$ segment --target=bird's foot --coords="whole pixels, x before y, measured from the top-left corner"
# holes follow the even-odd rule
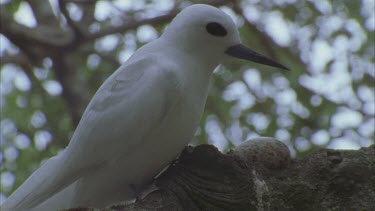
[[[129,185],[132,190],[134,191],[136,199],[135,200],[136,202],[139,201],[143,200],[146,196],[155,191],[159,189],[152,183],[150,184],[145,186],[141,188],[138,187],[133,184],[131,184]]]

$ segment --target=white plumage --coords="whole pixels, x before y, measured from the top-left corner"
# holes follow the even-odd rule
[[[131,58],[110,76],[99,89],[89,104],[67,148],[60,154],[50,159],[30,176],[2,205],[3,211],[32,210],[54,210],[81,206],[101,208],[117,202],[135,197],[135,189],[141,189],[151,181],[155,175],[173,160],[191,139],[197,127],[204,108],[210,76],[215,67],[228,55],[243,58],[244,49],[236,50],[240,43],[239,35],[235,25],[229,16],[218,9],[205,5],[194,5],[183,10],[171,23],[160,38],[138,49]],[[257,54],[256,62],[265,63],[260,60]],[[271,60],[270,65],[276,66]]]

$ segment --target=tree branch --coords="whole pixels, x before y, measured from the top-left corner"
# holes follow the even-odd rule
[[[258,138],[245,142],[227,154],[222,154],[214,147],[210,145],[202,145],[195,147],[186,147],[178,159],[173,163],[155,181],[155,185],[160,189],[150,193],[145,198],[130,204],[121,204],[105,209],[106,211],[113,210],[131,211],[140,210],[163,210],[167,211],[184,210],[296,210],[375,210],[375,192],[374,188],[375,181],[375,145],[355,151],[322,149],[308,155],[301,159],[291,159],[288,147],[283,143],[272,138]],[[81,208],[80,210],[94,210],[89,208]]]
[[[75,21],[71,18],[69,13],[67,10],[66,5],[66,1],[62,0],[58,0],[58,4],[61,12],[66,20],[68,25],[72,30],[74,35],[73,37],[72,44],[78,43],[82,40],[84,39],[84,33],[83,31]]]
[[[11,55],[7,54],[3,55],[0,60],[1,61],[1,65],[10,64],[16,64],[22,66],[20,67],[31,66],[32,64],[32,63],[26,55],[21,52],[18,53],[14,55]],[[0,71],[2,70],[0,67]]]
[[[27,0],[28,3],[32,9],[34,16],[37,21],[38,25],[45,25],[58,26],[59,24],[59,22],[57,18],[53,12],[52,8],[50,3],[46,2],[44,1],[46,0]]]
[[[0,29],[0,33],[4,34],[8,39],[21,48],[25,48],[29,49],[36,46],[42,46],[52,48],[59,48],[63,47],[68,43],[70,39],[68,38],[67,34],[60,34],[61,30],[57,28],[49,28],[45,26],[39,26],[35,28],[29,28],[23,25],[16,23],[13,19],[12,15],[6,10],[1,10],[0,17],[3,23],[8,23],[6,24],[2,24],[2,27]],[[25,47],[29,45],[31,47]]]
[[[109,27],[102,30],[98,32],[87,35],[86,40],[87,41],[94,40],[111,34],[120,33],[124,33],[129,30],[135,29],[140,26],[146,24],[154,25],[159,24],[165,23],[171,20],[177,13],[177,11],[171,11],[170,13],[163,15],[151,18],[148,18],[136,21],[130,21],[120,26],[114,27]]]

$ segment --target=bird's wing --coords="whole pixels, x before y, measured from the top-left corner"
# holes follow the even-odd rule
[[[159,64],[158,59],[148,56],[125,65],[121,67],[102,85],[93,98],[85,111],[69,145],[62,154],[47,161],[42,167],[35,171],[25,183],[4,203],[5,207],[18,208],[9,210],[21,210],[34,207],[81,177],[89,173],[100,165],[104,165],[121,155],[125,155],[141,143],[143,138],[160,124],[178,99],[179,93],[179,84],[175,74]]]
[[[106,162],[109,157],[115,157],[123,154],[137,146],[147,134],[157,127],[175,103],[180,95],[179,84],[176,75],[165,66],[160,66],[160,60],[148,57],[121,68],[108,79],[93,98],[85,112],[67,149],[69,159],[67,161],[75,162],[80,159],[82,163],[87,162],[84,166],[99,165]],[[84,162],[82,159],[88,159]]]

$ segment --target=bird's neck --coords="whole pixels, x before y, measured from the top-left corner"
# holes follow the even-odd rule
[[[220,64],[221,58],[220,52],[216,52],[211,49],[205,48],[204,45],[193,45],[176,40],[170,39],[165,39],[164,40],[162,36],[159,41],[164,42],[164,46],[168,46],[170,50],[171,57],[178,59],[184,58],[184,61],[195,63],[197,64],[207,71],[211,75],[214,69]]]

